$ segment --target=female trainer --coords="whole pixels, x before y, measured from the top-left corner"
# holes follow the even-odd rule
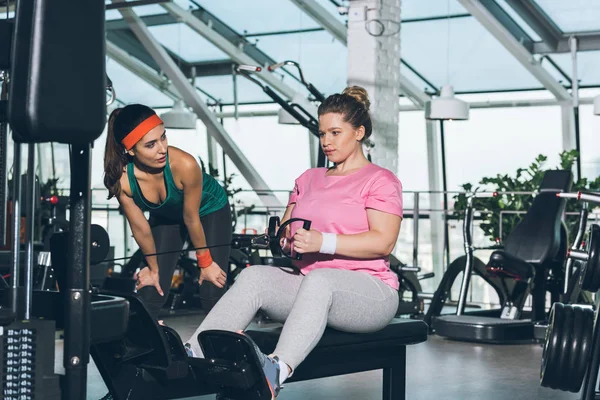
[[[128,221],[134,238],[145,257],[147,265],[138,273],[136,287],[139,295],[153,317],[157,317],[167,298],[171,285],[173,274],[183,246],[188,237],[195,249],[218,244],[230,243],[232,238],[231,211],[226,192],[213,177],[203,172],[193,156],[175,147],[168,145],[167,133],[159,116],[149,107],[137,103],[115,110],[110,114],[104,161],[104,183],[109,192],[108,199],[116,197]],[[221,246],[210,249],[196,250],[199,272],[201,306],[208,313],[224,293],[229,261],[229,246]],[[149,212],[149,220],[145,217],[144,212]],[[163,252],[171,253],[152,255]]]

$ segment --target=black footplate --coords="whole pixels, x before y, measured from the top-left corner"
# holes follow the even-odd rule
[[[254,375],[251,371],[251,366],[247,363],[243,362],[239,363],[227,360],[217,359],[190,358],[189,364],[195,372],[200,370],[206,381],[220,387],[227,387],[245,390],[251,389],[255,383]]]
[[[190,358],[189,363],[193,370],[201,374],[206,381],[218,387],[221,395],[225,398],[233,400],[270,400],[274,398],[272,391],[265,377],[262,366],[254,348],[253,342],[245,335],[232,332],[216,330],[209,330],[199,334],[198,339],[205,357],[204,359]]]

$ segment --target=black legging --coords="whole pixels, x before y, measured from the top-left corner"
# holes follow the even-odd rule
[[[144,287],[137,292],[139,296],[148,309],[151,315],[157,318],[168,297],[172,281],[173,274],[180,256],[178,251],[173,253],[158,255],[159,277],[164,296],[160,296],[154,287]],[[188,237],[188,233],[185,225],[154,216],[151,216],[149,220],[156,247],[156,253],[181,250]],[[232,241],[232,226],[230,205],[227,204],[222,208],[201,218],[201,222],[206,236],[207,246],[227,244]],[[220,289],[210,282],[206,281],[201,284],[200,295],[201,307],[208,313],[214,306],[224,293],[226,289]],[[230,246],[221,246],[210,249],[212,258],[227,274],[229,267],[229,260]]]

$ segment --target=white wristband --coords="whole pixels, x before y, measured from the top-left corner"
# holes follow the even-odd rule
[[[320,249],[320,253],[327,254],[335,254],[337,243],[337,235],[333,233],[322,233],[323,241]]]

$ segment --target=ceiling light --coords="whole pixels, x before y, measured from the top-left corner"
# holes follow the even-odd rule
[[[599,95],[595,97],[593,102],[594,110],[594,115],[600,115],[600,95]]]
[[[452,85],[444,85],[441,90],[440,96],[425,103],[425,118],[432,120],[469,120],[469,104],[466,102],[454,97],[454,90]]]
[[[182,100],[177,100],[174,105],[172,109],[166,112],[161,115],[161,119],[163,120],[165,128],[176,129],[196,129],[196,122],[197,118],[195,114],[189,111],[185,108]]]

